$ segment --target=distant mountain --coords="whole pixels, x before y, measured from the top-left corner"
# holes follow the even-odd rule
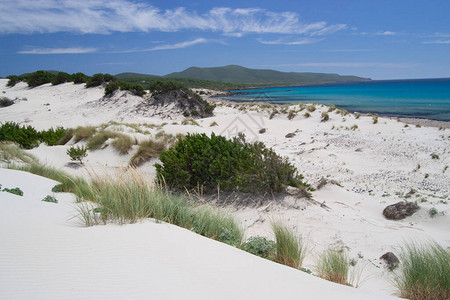
[[[145,74],[128,72],[124,72],[126,73],[121,73],[114,75],[116,78],[120,79],[137,78],[147,79],[150,78],[157,78],[161,77],[161,76]]]
[[[230,65],[222,67],[213,67],[205,68],[191,67],[181,72],[176,72],[163,76],[167,78],[186,78],[204,80],[208,80],[238,84],[272,85],[289,85],[316,84],[332,82],[365,81],[372,79],[366,78],[354,76],[345,76],[336,74],[322,73],[314,73],[304,72],[300,73],[296,72],[283,72],[266,69],[251,69],[236,65]]]

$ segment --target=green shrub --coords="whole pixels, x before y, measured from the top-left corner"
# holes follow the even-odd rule
[[[87,80],[86,87],[89,88],[99,86],[103,84],[103,83],[115,81],[117,80],[115,77],[109,74],[106,74],[98,73],[96,74],[95,74]]]
[[[260,142],[255,144],[247,143],[243,135],[229,140],[221,136],[217,136],[213,133],[210,138],[204,134],[190,134],[183,139],[179,139],[175,147],[163,152],[160,156],[161,164],[155,164],[157,172],[157,177],[160,182],[165,182],[171,187],[182,190],[195,188],[201,186],[208,192],[213,192],[219,186],[222,191],[237,191],[248,193],[282,192],[285,185],[308,188],[308,185],[301,181],[303,177],[297,174],[296,168],[285,159],[280,157],[271,149],[266,148],[264,144]]]
[[[15,75],[10,75],[5,78],[9,79],[8,84],[7,82],[7,87],[14,87],[18,82],[22,81],[23,78]]]
[[[105,90],[104,95],[106,96],[112,94],[112,93],[120,88],[120,83],[117,81],[113,82],[108,83],[105,87]]]
[[[54,197],[50,195],[48,195],[43,199],[42,200],[42,201],[47,202],[54,203],[58,203],[58,200]]]
[[[71,75],[72,79],[75,84],[86,83],[88,82],[89,78],[90,77],[80,72],[79,72]]]
[[[31,88],[39,86],[48,83],[50,83],[55,79],[56,75],[46,71],[37,71],[32,73],[26,74],[25,79],[27,83]]]
[[[81,164],[83,164],[83,160],[87,155],[87,149],[83,146],[80,147],[78,146],[74,147],[70,147],[66,152],[68,154],[72,161],[78,160]]]
[[[7,122],[0,126],[0,141],[9,141],[14,142],[26,149],[30,149],[38,146],[41,142],[45,142],[47,145],[51,146],[56,145],[59,140],[65,135],[66,131],[63,127],[59,127],[55,129],[52,128],[48,130],[38,131],[31,126],[21,126],[14,122]]]
[[[23,191],[18,187],[14,188],[4,188],[0,191],[11,193],[19,196],[23,196]]]
[[[241,249],[245,251],[264,258],[270,258],[274,255],[276,248],[276,244],[275,242],[264,237],[257,236],[255,237],[250,237],[246,242],[242,244]]]
[[[433,153],[430,155],[432,159],[439,159],[440,158],[438,154],[434,153]]]
[[[157,81],[151,83],[148,88],[152,93],[156,94],[170,91],[175,90],[188,90],[186,87],[181,84],[173,82],[174,81],[165,81],[155,80]]]
[[[14,101],[6,97],[0,97],[0,107],[5,107],[10,106],[14,104]]]
[[[278,222],[272,223],[272,227],[275,237],[276,242],[276,246],[275,261],[282,264],[295,268],[301,268],[302,264],[305,254],[305,248],[302,242],[302,238],[296,237],[292,230],[291,230],[286,226]]]
[[[327,249],[320,255],[317,264],[316,269],[319,277],[331,281],[344,285],[348,284],[348,277],[350,262],[346,252],[343,250]]]
[[[450,252],[446,249],[436,243],[429,243],[421,245],[412,242],[407,244],[403,247],[399,256],[401,264],[400,271],[395,274],[394,282],[402,298],[407,298],[413,300],[445,300],[450,299]]]
[[[105,86],[105,96],[112,94],[115,91],[120,89],[121,90],[126,90],[130,91],[134,95],[142,97],[144,94],[145,96],[145,91],[141,85],[137,84],[132,84],[127,82],[117,81],[112,81]]]
[[[54,78],[52,82],[52,85],[56,85],[72,81],[72,76],[70,74],[63,72],[59,72]]]

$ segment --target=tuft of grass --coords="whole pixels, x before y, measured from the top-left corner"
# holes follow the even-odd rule
[[[431,208],[428,212],[431,218],[432,217],[433,217],[437,215],[438,213],[437,209],[435,207]]]
[[[322,117],[321,120],[323,122],[325,122],[329,120],[329,114],[326,112],[322,112],[321,117]]]
[[[405,244],[399,256],[401,263],[401,268],[394,276],[394,284],[397,288],[401,297],[413,300],[443,300],[450,299],[450,252],[435,242],[420,245],[414,242],[410,242]]]
[[[357,129],[358,129],[358,125],[355,124],[349,128],[354,131]]]
[[[108,139],[117,138],[119,135],[119,133],[107,130],[102,130],[89,137],[87,141],[87,148],[92,151],[92,150],[96,150],[101,148]]]
[[[372,116],[373,124],[377,124],[378,122],[378,115],[376,114]]]
[[[307,107],[306,109],[310,112],[314,112],[316,110],[316,106],[312,104],[308,106]]]
[[[332,104],[331,104],[327,107],[329,107],[328,112],[334,112],[332,111],[336,110],[336,106]]]
[[[208,207],[195,207],[190,205],[186,198],[174,195],[159,186],[149,186],[142,174],[135,169],[130,168],[115,176],[107,177],[95,177],[89,186],[90,192],[80,197],[78,210],[81,218],[87,226],[113,221],[120,224],[133,223],[146,218],[152,218],[186,228],[204,236],[235,246],[240,245],[243,235],[243,231],[230,215],[216,211]]]
[[[88,139],[93,136],[96,132],[97,131],[96,127],[92,126],[78,126],[73,132],[74,139],[74,143],[78,143],[80,141],[84,139]]]
[[[309,112],[305,112],[304,115],[305,118],[307,118],[311,117],[311,114]]]
[[[210,127],[217,126],[218,126],[218,123],[215,121],[213,121],[210,125]]]
[[[17,144],[9,142],[2,141],[1,143],[0,141],[0,161],[10,163],[13,161],[17,161],[25,163],[30,163],[37,162],[37,158],[35,157],[31,154],[26,152],[17,145]]]
[[[291,120],[297,115],[297,112],[293,110],[290,110],[287,117],[290,121]]]
[[[275,109],[274,108],[269,117],[270,120],[274,118],[277,113],[278,115],[279,111]]]
[[[186,118],[180,123],[183,125],[189,125],[200,126],[198,122],[192,118]]]
[[[349,268],[350,264],[348,256],[345,250],[337,250],[329,248],[322,253],[321,254],[318,259],[316,269],[318,276],[324,279],[344,285],[348,284],[348,278]]]
[[[295,235],[294,232],[285,225],[279,222],[272,222],[272,229],[275,235],[276,247],[275,257],[274,260],[279,263],[295,268],[301,268],[305,253],[305,248],[302,242],[302,238]]]
[[[62,137],[57,141],[57,145],[64,145],[66,144],[73,138],[75,129],[67,129],[63,137]]]
[[[134,139],[127,135],[123,134],[119,134],[114,140],[111,144],[115,149],[117,151],[122,155],[127,154],[133,145],[135,145],[138,143],[136,139]]]
[[[439,159],[440,158],[438,154],[434,153],[433,153],[430,155],[432,159]]]
[[[129,164],[135,167],[140,166],[146,162],[152,159],[156,158],[166,149],[168,145],[165,140],[154,141],[156,140],[149,139],[140,143],[138,148],[136,152],[132,157]]]

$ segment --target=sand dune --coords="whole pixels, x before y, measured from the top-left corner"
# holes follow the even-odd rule
[[[136,99],[125,96],[105,106],[100,105],[103,92],[100,88],[86,89],[82,85],[65,84],[55,87],[46,85],[30,90],[22,83],[12,88],[6,88],[6,80],[0,80],[0,90],[10,99],[26,97],[10,107],[0,108],[0,121],[13,121],[32,125],[39,129],[60,126],[98,125],[109,122],[166,124],[158,128],[144,128],[149,134],[135,133],[124,125],[111,125],[110,129],[119,130],[140,138],[156,135],[159,130],[172,134],[194,132],[214,133],[231,136],[243,131],[249,140],[259,140],[290,160],[304,175],[307,182],[316,185],[324,178],[330,182],[312,195],[314,202],[292,197],[278,198],[262,207],[226,207],[245,225],[247,236],[261,235],[271,237],[270,220],[280,219],[303,235],[308,242],[309,251],[304,264],[312,269],[317,253],[331,245],[345,247],[360,269],[363,285],[358,289],[335,285],[299,271],[270,262],[173,226],[146,221],[141,224],[119,226],[114,224],[84,229],[76,218],[67,221],[75,212],[72,195],[57,194],[60,204],[40,202],[55,183],[32,175],[0,169],[0,184],[20,185],[26,193],[22,199],[2,192],[1,239],[9,242],[1,247],[0,275],[3,283],[0,292],[3,298],[29,298],[31,294],[39,298],[119,298],[208,299],[213,298],[234,299],[286,299],[303,297],[313,299],[388,299],[394,291],[389,282],[390,273],[378,258],[386,252],[398,250],[405,240],[435,240],[445,247],[450,247],[449,226],[450,171],[445,168],[450,163],[450,134],[446,131],[424,126],[418,127],[382,117],[374,124],[372,117],[329,112],[329,121],[321,122],[321,114],[329,109],[318,104],[308,119],[301,110],[291,121],[286,117],[289,110],[300,110],[300,106],[292,106],[270,119],[271,109],[256,105],[235,105],[220,101],[214,117],[198,120],[199,125],[181,125],[182,116],[175,116],[169,121],[136,113],[132,109]],[[68,165],[69,160],[65,152],[68,146],[41,146],[29,151],[45,163],[76,175],[87,176],[87,170],[112,172],[127,165],[132,154],[119,156],[111,147],[89,152],[85,167],[75,169]],[[415,215],[399,221],[388,221],[381,214],[386,206],[403,200],[417,202],[421,208]],[[154,174],[153,160],[140,167],[151,178]],[[439,213],[432,218],[427,211],[435,207]],[[431,153],[439,154],[439,159],[431,159]],[[296,133],[291,139],[284,136],[289,133]],[[38,186],[37,191],[26,192],[34,186]],[[266,133],[258,132],[265,127]]]

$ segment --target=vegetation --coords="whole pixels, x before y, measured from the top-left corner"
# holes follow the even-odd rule
[[[338,250],[329,248],[322,253],[319,257],[316,268],[317,270],[318,276],[324,279],[345,285],[348,284],[348,276],[350,264],[349,263],[349,259],[344,249]]]
[[[302,264],[305,254],[305,248],[302,242],[302,237],[298,238],[288,227],[279,222],[274,222],[276,223],[272,223],[272,227],[275,237],[276,242],[276,246],[275,261],[282,264],[295,268],[301,268]]]
[[[137,167],[152,159],[157,158],[163,151],[167,149],[168,145],[167,141],[161,141],[150,139],[141,142],[136,152],[132,157],[129,164],[132,166]]]
[[[377,124],[378,122],[378,115],[374,115],[372,116],[373,124]]]
[[[6,97],[0,97],[0,107],[6,107],[10,106],[14,104],[14,101]]]
[[[73,81],[72,76],[69,74],[64,72],[60,72],[53,77],[52,82],[51,80],[52,85],[56,85],[64,83]]]
[[[257,236],[255,237],[250,237],[246,242],[242,244],[241,249],[252,254],[265,258],[269,259],[273,257],[276,251],[276,244],[275,242],[264,237]]]
[[[23,191],[18,187],[14,188],[4,188],[0,191],[6,192],[20,196],[23,196]]]
[[[307,112],[314,112],[316,109],[315,105],[311,104],[312,105],[308,105],[306,109],[309,111]]]
[[[228,141],[224,136],[217,136],[213,133],[210,138],[204,134],[190,134],[184,138],[179,140],[175,147],[161,153],[160,158],[161,164],[155,163],[158,181],[167,183],[171,187],[179,190],[192,189],[201,186],[206,193],[213,193],[219,186],[221,191],[237,191],[247,193],[278,193],[284,191],[285,185],[307,189],[310,187],[302,181],[303,177],[297,173],[296,168],[285,159],[280,157],[271,149],[266,148],[264,144],[260,142],[255,144],[247,143],[243,134]]]
[[[322,117],[321,120],[323,122],[325,122],[329,120],[329,114],[326,112],[322,112],[321,117]]]
[[[132,139],[129,135],[120,134],[113,140],[112,145],[121,155],[128,154],[129,151],[133,145],[137,144],[137,140],[136,139]]]
[[[101,130],[88,138],[87,141],[87,148],[92,151],[92,150],[96,150],[101,148],[108,139],[116,138],[120,135],[119,133],[107,130]]]
[[[78,147],[80,146],[73,146],[69,148],[66,153],[68,154],[72,161],[78,160],[81,164],[83,164],[83,160],[87,155],[87,150],[84,146]]]
[[[33,127],[29,125],[27,126],[21,126],[17,123],[13,122],[5,122],[0,127],[0,141],[8,141],[16,143],[26,149],[30,149],[38,146],[42,142],[43,142],[50,146],[56,145],[59,140],[65,135],[66,131],[63,127],[59,127],[55,129],[52,128],[48,130],[38,131]]]
[[[450,252],[436,243],[429,243],[420,245],[412,242],[406,244],[403,248],[399,256],[401,263],[401,270],[395,274],[394,281],[401,297],[413,300],[439,300],[450,299]]]
[[[142,86],[138,84],[134,84],[126,82],[120,81],[113,81],[108,83],[105,87],[105,96],[110,95],[115,91],[120,89],[121,90],[125,90],[129,91],[133,94],[141,97],[145,95],[145,91],[143,87]]]
[[[439,155],[435,153],[432,153],[431,156],[432,159],[439,159]]]
[[[72,132],[74,140],[74,143],[78,143],[80,141],[85,139],[89,139],[91,137],[97,132],[97,128],[93,126],[79,126]],[[68,138],[67,136],[66,139]]]
[[[42,201],[47,202],[54,203],[58,203],[58,200],[54,197],[50,195],[48,195],[43,199],[42,200]]]
[[[15,160],[26,163],[30,163],[37,162],[37,159],[32,155],[26,152],[20,148],[17,144],[10,142],[6,142],[2,141],[4,142],[0,142],[0,161],[11,163],[14,159]]]
[[[290,110],[288,114],[288,119],[291,120],[298,114],[294,111],[292,110]]]
[[[112,82],[117,80],[115,77],[109,74],[106,74],[99,73],[95,74],[87,80],[86,87],[89,88],[99,86],[103,84],[104,83]]]

